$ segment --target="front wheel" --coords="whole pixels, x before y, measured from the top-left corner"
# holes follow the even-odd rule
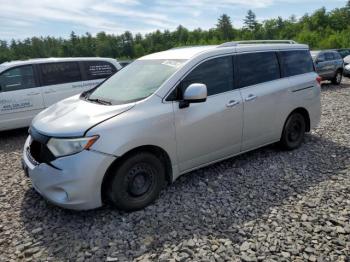
[[[280,143],[284,149],[291,150],[295,149],[299,147],[303,141],[306,129],[306,125],[304,117],[299,113],[294,113],[289,116],[289,117],[286,122],[283,130],[281,138]]]
[[[146,152],[140,152],[129,157],[120,164],[116,169],[112,171],[112,178],[107,193],[107,197],[112,204],[121,210],[130,211],[142,209],[154,201],[158,196],[165,183],[165,168],[161,161],[153,154]]]
[[[335,85],[340,85],[342,80],[342,76],[343,76],[341,71],[337,71],[336,75],[335,76],[332,80],[332,83]]]

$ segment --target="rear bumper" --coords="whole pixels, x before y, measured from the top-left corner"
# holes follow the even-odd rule
[[[23,157],[23,167],[26,173],[31,179],[34,188],[38,192],[45,198],[56,205],[67,209],[84,210],[96,208],[102,206],[101,191],[101,187],[103,178],[108,168],[115,159],[115,157],[94,151],[83,151],[77,154],[60,158],[53,161],[51,165],[44,163],[37,164],[33,162],[28,154],[27,149],[30,142],[29,136],[24,146]]]

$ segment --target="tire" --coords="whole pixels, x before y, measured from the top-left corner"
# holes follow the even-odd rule
[[[288,118],[285,124],[282,134],[280,142],[280,144],[284,149],[289,150],[293,150],[297,148],[299,148],[303,141],[306,129],[306,124],[305,119],[302,114],[298,113],[292,113]]]
[[[126,159],[117,167],[111,173],[112,177],[109,183],[110,184],[107,190],[107,195],[108,199],[113,205],[119,209],[127,211],[132,211],[141,209],[152,203],[158,196],[165,183],[165,168],[161,161],[153,154],[146,152],[141,152],[130,156]]]
[[[332,84],[336,85],[340,85],[342,80],[342,76],[343,76],[341,71],[339,69],[336,73],[335,77],[331,80]]]

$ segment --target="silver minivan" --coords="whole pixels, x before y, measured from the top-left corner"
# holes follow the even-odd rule
[[[320,79],[316,73],[308,46],[284,41],[262,42],[231,42],[216,46],[206,46],[174,49],[145,56],[136,60],[93,90],[66,99],[50,107],[36,116],[31,125],[28,138],[24,146],[23,165],[26,174],[31,178],[34,188],[43,196],[55,204],[70,209],[90,209],[99,207],[107,201],[122,210],[135,210],[143,208],[154,201],[165,184],[173,182],[182,174],[278,141],[286,149],[290,150],[300,147],[305,133],[318,125],[320,118]]]

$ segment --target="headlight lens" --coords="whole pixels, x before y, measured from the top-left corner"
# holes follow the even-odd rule
[[[51,138],[48,143],[47,146],[54,155],[54,156],[59,157],[74,154],[90,148],[96,141],[99,137],[97,136],[91,136],[93,137],[73,138]]]

